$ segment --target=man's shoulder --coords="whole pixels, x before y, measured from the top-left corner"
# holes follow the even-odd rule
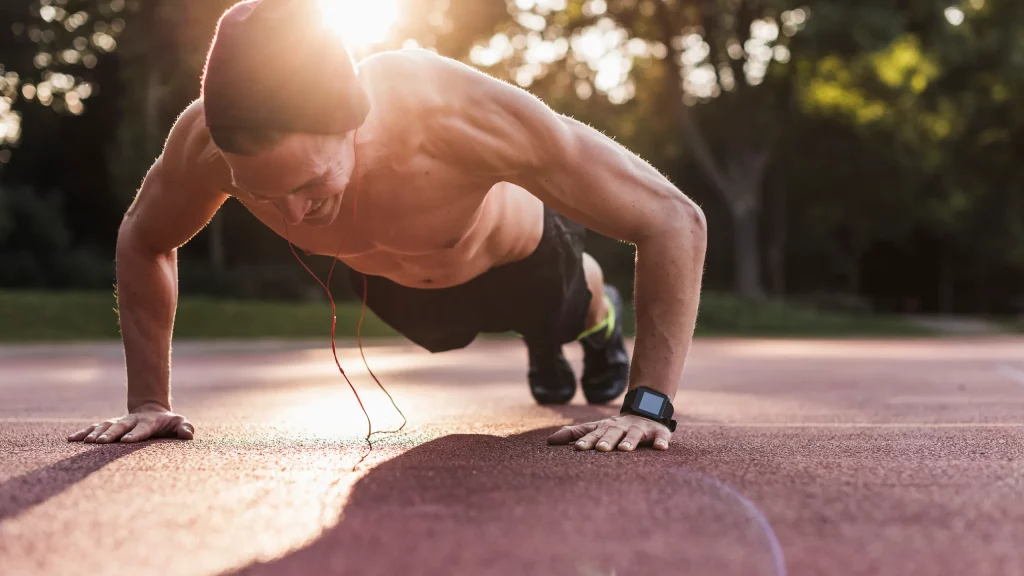
[[[225,171],[227,166],[219,150],[213,142],[205,121],[205,111],[202,98],[190,104],[178,117],[166,141],[161,159],[164,169],[169,177],[199,177],[210,179],[212,185]]]
[[[377,112],[378,127],[392,139],[408,139],[415,142],[434,141],[438,145],[452,138],[460,138],[464,127],[477,124],[470,118],[487,113],[488,106],[501,98],[508,87],[505,83],[482,72],[465,63],[422,49],[404,49],[381,53],[366,59],[360,65],[360,74],[365,74]]]
[[[417,48],[383,52],[368,58],[360,63],[360,74],[366,74],[370,85],[376,96],[398,103],[415,107],[450,106],[459,102],[461,96],[470,96],[490,83],[500,82],[462,62],[427,50]]]
[[[376,78],[382,74],[391,77],[408,75],[417,76],[424,74],[432,74],[468,66],[458,61],[421,48],[402,48],[404,49],[384,51],[370,56],[359,62],[359,72],[373,74]]]

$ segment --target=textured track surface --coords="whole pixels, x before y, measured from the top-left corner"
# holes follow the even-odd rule
[[[525,384],[525,350],[516,343],[480,342],[466,350],[433,356],[402,345],[369,348],[368,359],[410,419],[401,434],[376,436],[377,449],[358,467],[365,423],[326,350],[270,343],[239,345],[181,345],[174,356],[175,407],[197,425],[196,441],[97,446],[66,443],[65,436],[84,424],[122,412],[124,371],[117,346],[0,348],[0,575],[70,574],[474,574],[740,574],[989,575],[1024,572],[1024,339],[927,340],[923,341],[784,341],[706,340],[697,343],[676,405],[682,419],[669,453],[598,454],[545,446],[544,439],[557,425],[609,415],[615,410],[576,405],[554,410],[533,405]],[[400,423],[383,394],[374,391],[354,349],[341,352],[380,430]]]

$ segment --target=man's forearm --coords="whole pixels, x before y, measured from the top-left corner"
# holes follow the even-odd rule
[[[127,406],[130,413],[147,404],[157,405],[170,410],[170,350],[177,296],[177,271],[176,252],[159,255],[148,254],[131,246],[126,242],[119,242],[117,257],[117,275],[118,307],[126,361],[127,381]]]
[[[706,225],[703,215],[696,206],[686,203],[679,210],[678,222],[668,230],[653,234],[637,245],[635,293],[636,321],[636,338],[630,376],[630,389],[643,385],[660,391],[674,398],[677,391],[692,341],[698,311],[706,245]]]

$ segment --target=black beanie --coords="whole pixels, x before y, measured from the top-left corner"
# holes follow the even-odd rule
[[[357,79],[354,63],[340,36],[325,23],[317,0],[250,0],[235,5],[222,16],[207,60],[202,83],[202,95],[208,127],[252,128],[321,134],[340,134],[356,129],[364,122],[370,107],[367,95]]]

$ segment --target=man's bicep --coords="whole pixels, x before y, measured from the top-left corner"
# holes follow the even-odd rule
[[[121,227],[120,240],[131,243],[133,247],[156,253],[167,253],[181,246],[199,232],[210,221],[228,196],[217,186],[219,166],[209,160],[206,153],[212,144],[198,123],[202,118],[191,109],[186,111],[172,130],[163,153],[152,166],[125,217]]]
[[[225,194],[191,178],[176,178],[160,160],[154,164],[122,222],[119,241],[130,242],[133,247],[156,253],[167,253],[183,245],[205,227],[226,199]]]
[[[446,116],[451,119],[451,129],[441,130],[442,138],[449,143],[452,156],[467,171],[492,182],[505,181],[522,187],[562,214],[601,234],[632,243],[675,223],[676,215],[694,206],[671,182],[646,162],[597,130],[556,112],[530,93],[475,71],[467,72],[460,69],[456,75],[459,81],[451,82],[457,94],[454,107]]]

